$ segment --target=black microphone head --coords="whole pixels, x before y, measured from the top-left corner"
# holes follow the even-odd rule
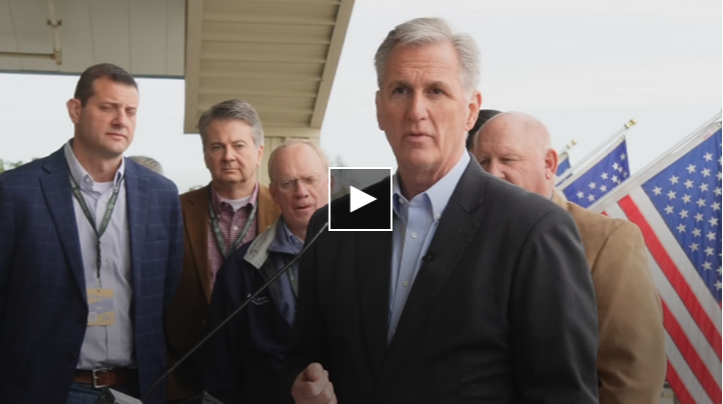
[[[202,394],[182,402],[181,404],[223,404],[221,401],[215,398],[206,392],[204,391]]]

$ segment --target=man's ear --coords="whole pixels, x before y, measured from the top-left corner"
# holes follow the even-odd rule
[[[79,124],[82,107],[80,100],[74,98],[69,100],[68,100],[66,104],[69,116],[71,120],[75,125]]]
[[[469,131],[475,124],[477,120],[482,102],[482,97],[481,92],[475,90],[471,99],[468,105],[469,110],[469,114],[465,131]]]
[[[380,90],[378,90],[375,95],[376,116],[377,118],[378,126],[380,130],[384,131],[380,111]]]
[[[280,192],[277,186],[273,182],[269,184],[269,190],[272,200],[276,205],[280,206],[279,201],[279,192]]]
[[[558,155],[555,149],[550,149],[546,150],[544,159],[545,169],[545,175],[546,179],[550,180],[555,177],[558,165]]]
[[[257,151],[257,169],[261,165],[263,158],[264,144],[260,145]]]

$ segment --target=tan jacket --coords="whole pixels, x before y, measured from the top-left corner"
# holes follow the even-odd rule
[[[592,212],[566,200],[563,194],[555,192],[552,200],[570,213],[578,227],[584,246],[586,258],[591,271],[597,300],[600,341],[597,366],[601,386],[599,391],[601,404],[658,404],[662,391],[667,363],[664,342],[664,333],[661,302],[649,267],[649,260],[642,235],[637,226],[625,220],[611,218]]]
[[[179,286],[165,320],[169,366],[192,348],[203,336],[206,314],[211,297],[208,249],[208,207],[210,196],[210,184],[200,189],[188,192],[180,196],[184,222],[184,253],[183,270]],[[201,376],[198,370],[199,355],[194,355],[195,364],[181,365],[168,379],[168,400],[177,400],[194,396],[200,392],[201,384]],[[259,189],[258,226],[258,234],[262,233],[267,227],[276,221],[280,213],[278,206],[273,202],[268,188],[261,185]]]

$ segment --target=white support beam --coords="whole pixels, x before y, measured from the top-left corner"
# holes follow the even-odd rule
[[[354,4],[354,0],[342,0],[339,6],[334,30],[328,52],[325,66],[317,97],[316,103],[310,124],[314,128],[320,128],[322,124],[327,107],[334,79],[340,58],[343,45],[348,28]]]
[[[200,78],[203,29],[204,0],[187,0],[186,22],[186,42],[185,75],[185,102],[184,133],[197,133],[196,125],[198,116],[189,112],[197,111]]]

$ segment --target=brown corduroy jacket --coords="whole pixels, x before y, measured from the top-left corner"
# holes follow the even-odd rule
[[[591,270],[597,301],[600,341],[597,366],[600,383],[600,404],[658,404],[662,391],[667,363],[664,342],[664,332],[661,302],[653,280],[642,234],[634,224],[625,220],[610,218],[585,209],[565,199],[564,195],[555,191],[552,200],[570,213],[578,227],[584,246],[587,261]]]
[[[183,270],[180,283],[173,301],[165,319],[166,335],[169,366],[171,366],[195,345],[203,335],[207,309],[210,303],[211,295],[208,250],[208,206],[210,198],[210,184],[202,188],[180,195],[184,224],[184,251]],[[167,378],[168,400],[173,401],[189,398],[200,393],[201,385],[201,375],[199,369],[201,355],[196,354]],[[258,202],[258,235],[279,218],[280,210],[273,201],[267,187],[259,185]]]

